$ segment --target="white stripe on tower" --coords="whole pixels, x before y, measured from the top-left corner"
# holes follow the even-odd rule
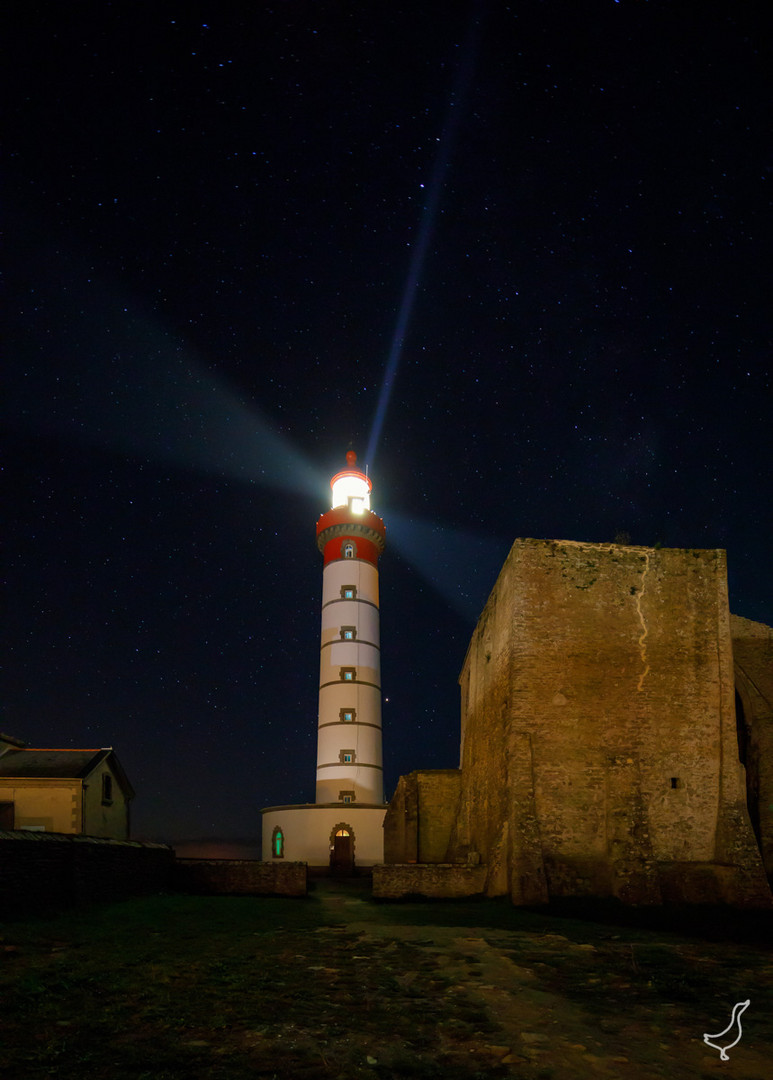
[[[383,804],[378,558],[385,547],[384,521],[370,510],[371,480],[356,467],[356,453],[347,452],[347,467],[331,479],[332,507],[317,522],[317,544],[324,557],[321,638],[316,803]]]

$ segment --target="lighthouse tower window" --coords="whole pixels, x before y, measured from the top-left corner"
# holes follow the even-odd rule
[[[340,668],[340,677],[342,681],[355,681],[356,675],[356,668]]]
[[[355,757],[355,753],[354,749],[344,749],[339,752],[339,759],[341,763],[346,764],[354,763]]]
[[[351,559],[355,557],[356,551],[354,543],[350,542],[347,542],[342,545],[342,554],[343,558]]]
[[[342,599],[356,599],[357,592],[356,590],[356,586],[341,586],[341,595]]]
[[[356,715],[356,709],[341,709],[339,714],[340,718],[340,722],[352,723],[355,719]]]
[[[356,628],[349,626],[345,626],[341,628],[341,639],[344,640],[351,641],[356,639]]]
[[[284,837],[281,828],[277,826],[274,828],[272,838],[272,858],[284,858]]]

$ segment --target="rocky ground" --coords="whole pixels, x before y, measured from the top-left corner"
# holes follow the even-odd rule
[[[489,1059],[489,1076],[493,1059],[511,1075],[546,1077],[623,1077],[641,1080],[658,1077],[710,1077],[725,1073],[748,1080],[768,1078],[773,1058],[773,952],[746,945],[713,943],[671,935],[555,919],[549,932],[513,929],[387,923],[371,918],[372,905],[333,889],[321,895],[329,911],[345,909],[349,935],[357,934],[360,947],[378,942],[385,960],[399,941],[416,949],[416,970],[429,962],[448,985],[443,995],[453,1016],[455,1001],[464,998],[467,1008],[480,1008],[494,1027],[484,1032],[468,1033],[469,1061]],[[702,1040],[704,1031],[716,1032],[727,1026],[734,1002],[748,999],[752,1002],[743,1017],[743,1036],[725,1061]]]
[[[306,900],[211,897],[157,897],[5,926],[0,932],[0,1045],[3,1076],[151,1080],[242,1077],[381,1080],[497,1078],[700,1078],[727,1075],[743,1080],[768,1080],[773,1052],[773,952],[767,947],[612,924],[518,911],[505,903],[375,904],[366,883],[318,881]],[[749,998],[742,1036],[725,1061],[703,1042],[703,1033],[727,1027],[733,1003]]]

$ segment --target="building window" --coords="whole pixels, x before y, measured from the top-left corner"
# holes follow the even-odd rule
[[[355,721],[356,717],[356,709],[344,709],[342,708],[339,713],[339,721],[345,723],[351,723]]]
[[[272,838],[272,858],[284,858],[284,838],[282,829],[278,826],[274,828]]]
[[[341,553],[343,558],[348,559],[356,558],[356,546],[352,541],[347,541],[342,544]]]
[[[679,777],[671,777],[671,781],[670,781],[672,789],[678,789],[682,787],[682,783]]]
[[[107,773],[102,773],[102,805],[111,805],[113,800],[113,783],[112,776]]]
[[[346,804],[352,804],[355,800],[355,792],[352,790],[343,790],[339,792],[339,801],[340,801]]]
[[[356,680],[356,668],[343,668],[343,666],[340,670],[340,677],[342,681],[352,682]]]
[[[340,763],[347,764],[355,763],[355,749],[344,749],[339,752],[339,759]]]
[[[341,640],[351,641],[356,639],[356,628],[352,626],[343,626],[340,630]]]
[[[356,586],[350,585],[345,585],[341,587],[341,599],[356,599],[357,595],[357,590]]]

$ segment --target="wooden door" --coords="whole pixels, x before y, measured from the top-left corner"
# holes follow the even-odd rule
[[[353,850],[353,843],[351,834],[345,830],[338,830],[334,837],[334,846],[331,856],[331,867],[334,873],[344,874],[351,873],[354,865]]]

